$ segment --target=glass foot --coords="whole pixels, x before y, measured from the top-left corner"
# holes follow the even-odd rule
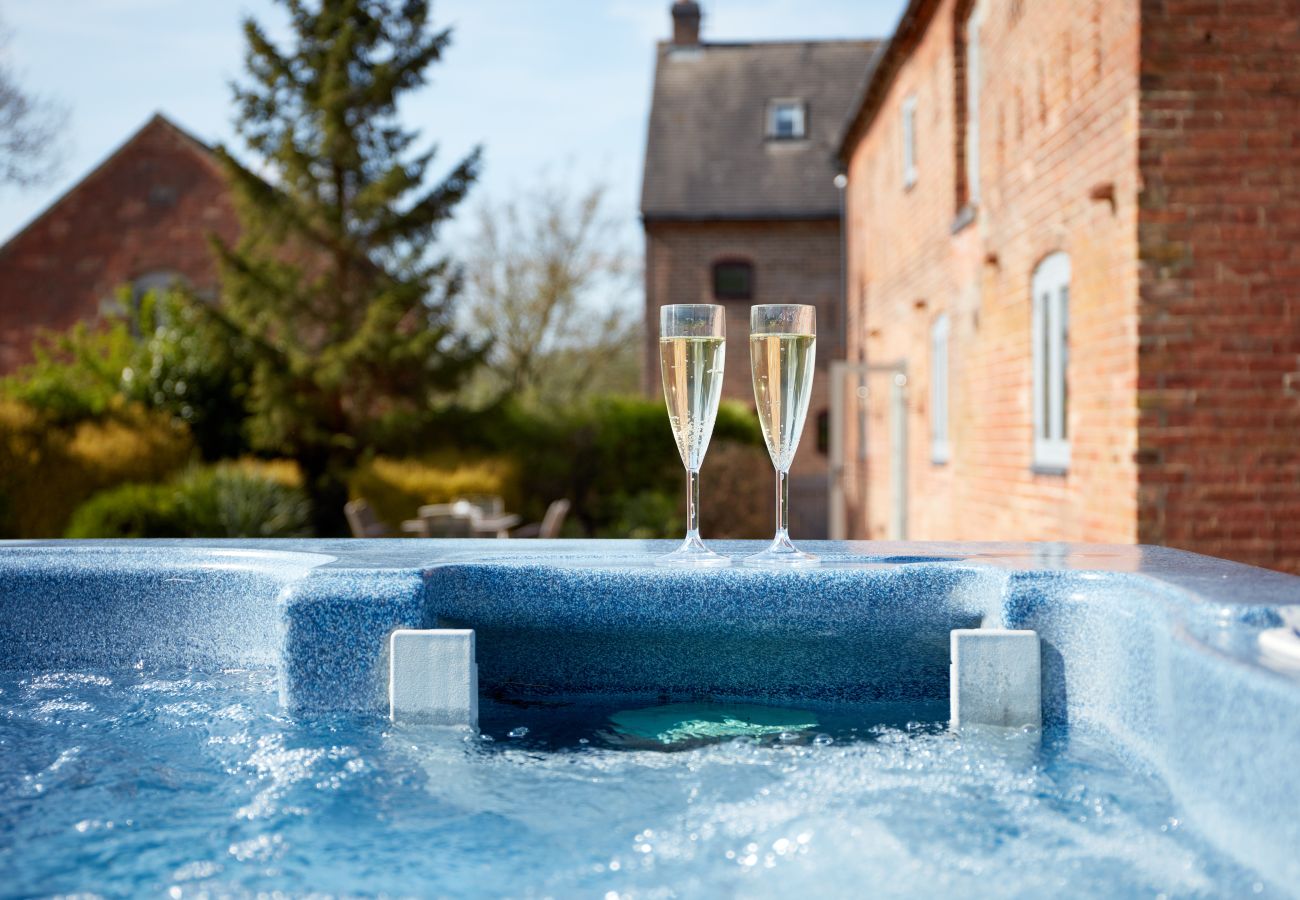
[[[655,560],[655,565],[662,566],[703,567],[725,567],[731,564],[731,559],[708,549],[697,535],[688,535],[682,545],[674,551]]]
[[[763,551],[743,559],[742,564],[747,566],[780,568],[817,566],[820,561],[818,556],[798,550],[790,541],[788,535],[778,534],[771,545]]]

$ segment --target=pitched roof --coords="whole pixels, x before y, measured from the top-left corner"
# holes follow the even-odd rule
[[[220,172],[220,165],[212,148],[173,121],[161,112],[156,112],[149,120],[40,212],[0,245],[0,255],[6,253],[26,233],[51,214],[89,181],[108,169],[113,162],[126,154],[135,146],[155,131],[163,131],[179,136],[181,145],[195,152],[205,163],[214,167]]]
[[[643,219],[718,219],[817,218],[838,216],[840,198],[832,180],[839,170],[835,157],[841,127],[872,68],[880,42],[874,40],[749,43],[659,44],[647,143],[641,205]],[[798,98],[805,102],[807,140],[768,140],[765,134],[769,100]]]

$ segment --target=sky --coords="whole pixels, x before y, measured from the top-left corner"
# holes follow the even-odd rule
[[[609,210],[635,234],[643,150],[652,84],[655,42],[670,35],[669,0],[433,0],[434,24],[453,27],[453,44],[424,87],[401,107],[403,121],[440,146],[439,160],[447,167],[478,143],[485,148],[485,173],[466,204],[500,199],[547,175],[582,185],[599,182],[607,186]],[[284,17],[271,0],[0,0],[0,20],[10,35],[6,52],[26,90],[48,97],[67,108],[66,157],[58,178],[46,187],[24,190],[0,186],[0,242],[44,210],[159,110],[207,143],[226,143],[242,154],[233,126],[229,82],[241,74],[243,47],[240,20],[252,14],[274,35],[285,36]],[[901,11],[903,0],[702,0],[704,40],[886,37]],[[465,240],[453,227],[448,240]]]

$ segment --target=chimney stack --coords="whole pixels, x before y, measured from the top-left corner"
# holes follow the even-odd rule
[[[673,24],[673,44],[680,46],[699,46],[701,12],[699,4],[693,0],[676,0],[671,9]]]

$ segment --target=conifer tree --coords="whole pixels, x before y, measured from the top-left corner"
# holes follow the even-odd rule
[[[402,128],[397,115],[401,97],[425,83],[428,71],[449,45],[450,31],[431,28],[429,0],[277,0],[290,14],[291,38],[279,47],[252,18],[245,20],[247,79],[233,85],[238,131],[257,167],[256,173],[223,148],[218,151],[235,191],[243,231],[235,247],[217,243],[223,293],[219,316],[253,347],[249,429],[253,447],[297,459],[314,502],[313,524],[320,535],[342,532],[346,474],[376,429],[404,416],[416,427],[438,394],[454,390],[482,356],[481,349],[455,332],[451,313],[462,282],[459,268],[436,248],[436,234],[477,177],[481,154],[477,148],[435,183],[426,184],[437,147],[416,150],[418,132]]]

